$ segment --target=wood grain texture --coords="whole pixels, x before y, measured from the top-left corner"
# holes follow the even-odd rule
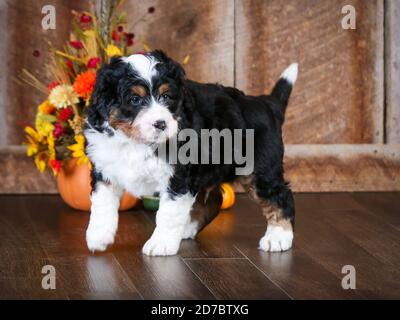
[[[235,44],[236,50],[235,71],[236,85],[247,92],[253,94],[269,93],[282,71],[292,62],[299,62],[299,76],[289,104],[284,132],[285,142],[294,144],[339,143],[383,143],[383,82],[383,1],[343,0],[338,1],[322,0],[256,1],[236,1],[236,27]],[[342,15],[341,8],[349,4],[353,5],[357,13],[357,30],[343,30],[341,26]]]
[[[290,182],[293,190],[299,192],[323,192],[346,191],[400,191],[400,145],[287,145],[284,162],[286,179]],[[54,177],[48,172],[41,174],[35,167],[32,159],[26,157],[24,147],[14,147],[0,148],[0,176],[3,182],[0,186],[0,193],[56,193],[57,191]],[[236,252],[225,252],[224,255],[236,255]],[[202,248],[198,248],[197,254],[202,255]],[[237,192],[243,192],[242,188],[238,187]],[[214,244],[210,243],[209,250]]]
[[[290,145],[286,147],[286,153],[284,162],[286,179],[291,183],[293,190],[306,192],[337,191],[395,191],[400,189],[400,145],[370,145]]]
[[[172,1],[155,0],[143,1],[127,0],[125,6],[129,13],[130,25],[134,26],[136,21],[146,13],[148,7],[155,6],[155,14],[146,16],[146,22],[137,24],[133,29],[138,38],[136,40],[138,44],[144,41],[153,49],[163,49],[172,57],[181,62],[187,54],[191,54],[189,63],[185,68],[189,77],[195,80],[206,82],[220,82],[227,85],[234,85],[234,79],[233,71],[234,65],[234,2],[229,0],[218,0],[192,1],[188,0]],[[137,50],[144,50],[139,44]]]
[[[27,85],[22,86],[12,80],[25,67],[40,80],[46,84],[52,81],[52,75],[46,70],[45,65],[49,60],[48,40],[56,47],[62,48],[69,35],[70,29],[71,9],[80,10],[89,9],[90,1],[41,0],[37,1],[22,0],[18,1],[7,0],[1,2],[1,17],[2,23],[6,23],[7,31],[0,34],[0,68],[6,76],[0,78],[0,102],[1,118],[0,145],[7,145],[20,144],[24,138],[22,127],[27,124],[33,123],[38,104],[43,101],[46,97],[35,89]],[[56,10],[56,30],[43,30],[41,23],[44,16],[41,12],[43,5],[54,5]],[[32,51],[39,50],[40,56],[35,58]]]
[[[0,195],[0,299],[221,299],[380,299],[400,297],[399,246],[400,229],[396,227],[400,193],[392,193],[360,193],[294,194],[297,216],[293,250],[282,253],[266,253],[257,249],[258,240],[265,233],[266,223],[259,207],[247,195],[239,195],[235,206],[230,210],[221,212],[220,216],[202,231],[197,240],[186,240],[202,247],[209,240],[214,242],[214,248],[204,253],[225,252],[229,246],[238,251],[238,257],[228,256],[204,255],[193,259],[188,254],[189,248],[182,250],[175,257],[148,257],[143,255],[140,249],[153,231],[153,213],[145,211],[141,207],[120,214],[119,227],[115,243],[104,253],[90,253],[86,247],[85,232],[89,218],[88,213],[75,211],[68,208],[57,195],[26,196]],[[41,286],[41,269],[46,263],[56,267],[57,290],[43,290]],[[343,265],[353,265],[356,269],[356,290],[343,290],[341,286],[343,276],[341,272]],[[381,217],[382,211],[389,213]]]
[[[400,2],[398,1],[385,0],[385,30],[386,46],[385,50],[386,72],[386,120],[386,139],[387,143],[400,143],[400,80],[400,11]]]

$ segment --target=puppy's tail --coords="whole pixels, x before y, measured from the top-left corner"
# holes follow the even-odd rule
[[[280,107],[284,109],[279,110],[283,119],[283,115],[284,116],[288,102],[293,86],[297,80],[298,70],[298,63],[293,63],[281,74],[280,78],[273,88],[271,95],[277,98],[281,102],[282,106]]]

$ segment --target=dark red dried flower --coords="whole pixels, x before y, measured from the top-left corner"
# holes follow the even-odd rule
[[[113,32],[112,30],[112,39],[117,42],[119,42],[121,39],[121,35],[119,34],[114,30]]]
[[[36,50],[33,51],[32,54],[34,57],[39,57],[40,55],[40,51],[36,49]]]
[[[134,40],[132,39],[128,39],[127,44],[128,48],[129,47],[134,45]]]
[[[151,14],[155,12],[155,7],[149,7],[148,9],[148,13],[150,13]]]
[[[70,46],[71,46],[76,49],[82,49],[83,47],[83,43],[80,41],[71,41],[69,42]]]
[[[87,64],[87,67],[90,68],[96,68],[97,66],[101,61],[102,60],[98,57],[94,57],[90,59],[89,60]]]
[[[64,132],[64,128],[60,122],[56,122],[54,126],[53,135],[55,139],[57,139],[62,136]]]
[[[64,108],[59,111],[58,117],[60,121],[67,121],[72,115],[72,110],[69,108]]]
[[[93,20],[92,19],[89,15],[83,14],[80,17],[80,23],[84,24],[89,23]]]
[[[123,32],[124,29],[123,26],[118,26],[117,30],[119,31],[117,32]]]

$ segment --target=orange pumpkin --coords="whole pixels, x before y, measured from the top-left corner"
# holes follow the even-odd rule
[[[234,205],[235,201],[235,193],[233,188],[230,184],[226,183],[225,183],[221,185],[221,191],[223,200],[222,202],[221,209],[228,209],[232,207]]]
[[[71,160],[66,162],[63,166],[57,177],[57,185],[62,199],[71,207],[75,209],[86,211],[90,210],[91,202],[90,198],[91,188],[91,180],[89,166],[86,164],[77,165],[75,158]],[[138,199],[126,192],[125,192],[121,199],[119,210],[121,211],[133,208],[139,201]]]

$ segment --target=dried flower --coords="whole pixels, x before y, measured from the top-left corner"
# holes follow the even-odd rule
[[[62,165],[61,161],[54,159],[49,161],[50,167],[53,169],[54,175],[58,174],[60,172]]]
[[[71,109],[69,108],[64,108],[60,110],[58,115],[58,119],[61,121],[66,121],[71,117],[73,113]]]
[[[54,138],[58,139],[60,137],[64,134],[64,129],[63,125],[59,122],[56,122],[54,126],[53,134]]]
[[[112,39],[117,42],[119,42],[121,39],[121,35],[117,32],[115,31],[116,30],[112,31]]]
[[[75,136],[75,138],[76,144],[69,146],[68,149],[72,151],[72,155],[74,158],[78,158],[77,162],[78,166],[79,164],[88,163],[90,167],[90,163],[88,158],[85,153],[85,149],[84,144],[85,144],[85,140],[84,135],[80,134]]]
[[[51,114],[55,111],[55,107],[51,104],[50,104],[48,100],[46,100],[38,106],[38,111],[43,114]]]
[[[148,9],[148,13],[151,14],[155,12],[155,7],[149,7]]]
[[[102,60],[98,57],[96,57],[89,59],[89,60],[87,64],[87,67],[90,68],[97,68],[97,66],[101,61]]]
[[[80,23],[85,24],[89,23],[93,20],[92,19],[90,16],[83,13],[80,17]]]
[[[40,51],[36,49],[36,50],[33,51],[32,54],[34,57],[39,57],[40,55]]]
[[[59,81],[56,80],[52,82],[48,85],[47,89],[48,87],[48,92],[50,95],[50,93],[54,87],[58,86],[59,85],[60,85]]]
[[[83,47],[83,43],[80,41],[71,41],[70,40],[69,45],[72,47],[76,49],[82,49]]]
[[[93,91],[96,80],[96,74],[92,71],[89,70],[81,73],[77,76],[73,85],[74,90],[78,93],[80,97],[84,98],[88,98],[90,96]]]
[[[118,32],[123,32],[124,29],[123,26],[121,26],[121,25],[117,27]]]
[[[122,54],[120,49],[114,45],[108,45],[106,49],[106,53],[108,57],[111,57],[116,55],[121,56]]]
[[[51,92],[49,96],[49,102],[53,105],[58,109],[64,108],[71,105],[75,104],[79,102],[79,98],[77,94],[74,90],[72,86],[63,84],[65,85],[60,85],[54,88]]]

